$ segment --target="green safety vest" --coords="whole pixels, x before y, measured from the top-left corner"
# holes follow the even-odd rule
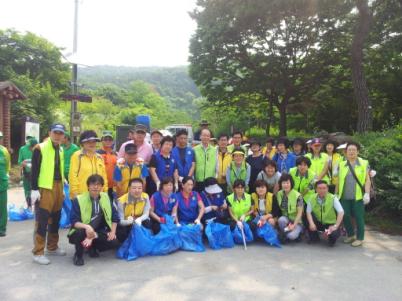
[[[368,163],[368,161],[358,157],[356,162],[360,163],[355,165],[354,170],[355,174],[361,185],[363,185],[363,190],[365,185],[367,173]],[[346,177],[349,171],[349,167],[347,163],[348,162],[346,159],[345,161],[341,161],[339,164],[339,174],[338,172],[339,180],[338,194],[342,199],[342,196],[346,179]],[[363,192],[361,188],[358,183],[356,183],[355,192],[355,201],[359,201],[363,199]]]
[[[297,215],[297,199],[299,198],[300,194],[300,193],[293,189],[289,192],[288,199],[288,208],[286,209],[282,208],[281,204],[285,194],[283,190],[278,191],[277,196],[277,200],[283,216],[287,216],[290,220],[294,221]]]
[[[217,154],[217,148],[210,145],[207,148],[205,152],[203,147],[201,143],[194,148],[196,167],[195,172],[195,180],[198,182],[203,182],[206,178],[211,177],[215,178],[216,174]]]
[[[321,174],[325,166],[325,165],[328,161],[328,155],[325,153],[320,153],[320,156],[318,157],[314,157],[312,153],[309,153],[304,156],[308,158],[309,158],[311,162],[311,166],[310,166],[309,170],[313,172],[318,176]],[[328,175],[325,175],[322,179],[322,180],[327,182],[327,184],[331,184]]]
[[[245,181],[247,177],[247,167],[246,162],[244,162],[241,164],[240,173],[236,174],[237,168],[234,162],[232,161],[229,167],[230,169],[230,186],[228,187],[229,191],[230,192],[234,190],[232,188],[235,181],[235,180],[240,179]]]
[[[55,161],[55,150],[52,143],[50,138],[44,142],[39,144],[40,149],[42,157],[39,176],[38,185],[40,188],[51,189],[53,188],[54,175]],[[62,178],[62,182],[64,182],[64,155],[62,147],[60,147],[59,150],[60,169],[60,173]]]
[[[8,151],[4,146],[0,145],[0,191],[6,191],[8,188],[8,182],[9,178],[8,174],[10,169],[10,164],[11,160],[10,159],[10,155]]]
[[[90,224],[91,219],[92,215],[92,202],[89,192],[86,192],[82,194],[77,196],[78,204],[80,209],[81,219],[82,224]],[[99,204],[101,208],[104,215],[105,220],[110,229],[112,229],[112,206],[109,198],[107,193],[101,192],[100,197]],[[76,229],[71,225],[72,227],[69,232],[69,235],[73,234]]]
[[[301,176],[298,171],[297,167],[294,167],[290,169],[289,173],[293,179],[294,183],[294,189],[303,195],[305,203],[315,192],[314,187],[314,185],[315,174],[313,171],[309,170],[307,172],[307,177],[305,176]],[[307,193],[303,193],[307,188]]]
[[[231,209],[235,217],[238,219],[243,215],[244,215],[251,210],[252,203],[250,194],[245,193],[243,199],[239,200],[235,200],[234,195],[234,193],[231,194],[227,196],[227,200],[229,203],[231,207]],[[248,215],[245,220],[246,221],[250,220],[252,218]]]
[[[336,216],[336,211],[334,207],[334,195],[328,192],[323,203],[319,205],[318,198],[318,194],[315,194],[309,201],[311,205],[312,209],[312,211],[319,222],[320,222],[325,225],[331,224],[335,224],[336,222],[337,214]]]

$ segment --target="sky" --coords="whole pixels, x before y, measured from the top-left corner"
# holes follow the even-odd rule
[[[189,46],[189,41],[196,28],[196,24],[190,17],[188,13],[194,9],[196,0],[79,0],[78,51],[73,61],[89,66],[100,65],[135,66],[175,66],[188,64]],[[75,0],[2,0],[0,14],[0,29],[13,28],[21,32],[29,31],[45,38],[57,46],[63,48],[62,54],[72,53],[73,46],[74,8]]]

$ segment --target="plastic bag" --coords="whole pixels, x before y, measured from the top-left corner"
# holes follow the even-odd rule
[[[198,252],[204,252],[205,250],[202,239],[202,233],[200,225],[194,224],[186,224],[188,225],[183,225],[178,229],[178,233],[181,241],[181,248],[182,250]]]
[[[265,223],[262,227],[258,227],[256,231],[257,236],[264,239],[269,245],[279,247],[280,249],[281,245],[278,238],[277,233],[269,223]]]
[[[145,256],[150,254],[154,247],[154,240],[150,231],[142,226],[138,226],[138,225],[134,223],[131,231],[128,237],[117,251],[116,256],[121,259],[125,259],[129,261],[137,259],[139,257]]]
[[[153,237],[154,242],[154,246],[150,254],[153,255],[165,255],[173,252],[181,248],[181,242],[180,238],[178,234],[178,229],[170,215],[165,215],[166,224],[161,224],[161,229],[159,233]]]
[[[249,226],[246,222],[243,222],[243,228],[246,242],[252,242],[254,239],[253,234]],[[242,232],[241,231],[237,225],[234,230],[232,232],[234,243],[239,244],[243,244]]]
[[[230,248],[234,247],[234,242],[233,237],[230,230],[230,226],[219,223],[212,222],[206,225],[205,233],[208,239],[209,245],[212,249]]]
[[[25,220],[26,219],[34,219],[34,213],[30,210],[26,208],[27,209],[24,209]]]
[[[22,221],[27,219],[26,214],[23,207],[19,208],[18,208],[13,204],[9,206],[8,211],[8,216],[10,221]]]
[[[65,197],[63,202],[63,206],[61,212],[61,216],[59,224],[60,228],[66,228],[70,227],[71,223],[70,222],[70,216],[72,204],[70,199],[69,196],[69,185],[65,183],[64,186],[64,193]]]

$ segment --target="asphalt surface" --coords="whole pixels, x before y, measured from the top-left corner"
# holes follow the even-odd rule
[[[85,257],[85,266],[77,267],[72,264],[73,246],[68,244],[66,236],[67,230],[60,231],[60,246],[68,251],[66,257],[50,257],[52,263],[46,267],[32,263],[31,251],[33,221],[9,222],[7,236],[0,239],[0,301],[23,300],[55,300],[59,301],[78,300],[224,300],[402,300],[402,238],[398,236],[391,236],[372,231],[367,231],[365,245],[360,248],[354,248],[339,241],[334,248],[328,248],[324,243],[312,246],[303,242],[287,245],[280,249],[271,247],[261,243],[250,244],[246,252],[240,245],[232,249],[214,251],[208,248],[205,253],[195,253],[180,251],[166,256],[146,257],[129,262],[116,259],[113,251],[101,252],[101,257],[96,259]],[[23,203],[22,189],[11,189],[9,193],[9,201],[18,205]]]

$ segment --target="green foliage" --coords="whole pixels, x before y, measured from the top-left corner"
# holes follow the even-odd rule
[[[382,131],[383,132],[373,132],[363,135],[356,135],[355,138],[362,144],[361,155],[364,158],[368,159],[372,168],[377,171],[375,182],[378,193],[378,209],[386,212],[390,212],[402,218],[402,180],[401,173],[402,151],[402,121],[399,125],[394,128]]]

